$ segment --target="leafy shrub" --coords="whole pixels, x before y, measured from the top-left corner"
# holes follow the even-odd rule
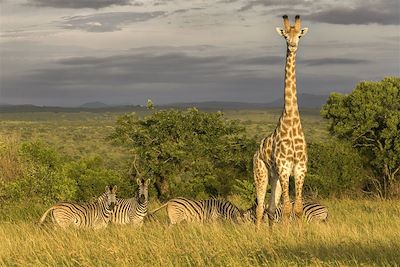
[[[100,157],[93,157],[71,162],[64,165],[62,172],[64,176],[68,177],[74,181],[76,185],[76,193],[74,199],[78,201],[87,201],[91,200],[99,195],[99,193],[104,191],[105,186],[113,184],[114,185],[118,185],[118,197],[132,197],[132,187],[127,179],[123,179],[120,174],[120,173],[114,170],[104,169],[103,162]]]
[[[336,196],[353,195],[359,193],[362,186],[363,181],[365,181],[368,175],[368,172],[365,167],[365,161],[349,144],[333,139],[331,139],[325,142],[312,143],[308,145],[309,167],[308,173],[305,180],[305,188],[313,193],[323,197]]]
[[[41,202],[48,203],[63,199],[70,199],[75,197],[76,187],[74,181],[68,177],[62,174],[61,170],[62,166],[62,162],[59,156],[54,150],[39,142],[28,142],[21,145],[17,155],[15,156],[20,164],[21,173],[11,181],[5,182],[4,189],[4,198],[15,200],[25,200],[40,199]]]
[[[7,202],[24,202],[28,201],[32,203],[36,202],[48,205],[63,200],[76,201],[80,202],[85,201],[89,201],[103,192],[106,185],[113,184],[118,185],[118,197],[130,197],[133,195],[134,183],[123,177],[119,172],[105,168],[103,162],[99,157],[95,157],[73,161],[66,161],[52,148],[40,142],[12,143],[18,147],[14,150],[10,150],[7,143],[3,141],[0,151],[0,171],[5,171],[10,167],[6,163],[10,158],[18,162],[18,172],[11,176],[10,171],[4,172],[10,174],[7,179],[0,177],[0,200]]]
[[[254,140],[247,138],[245,134],[245,129],[235,121],[226,120],[220,112],[212,113],[200,112],[196,109],[180,110],[171,109],[158,111],[153,110],[152,114],[142,119],[133,114],[127,114],[118,119],[115,131],[111,137],[116,142],[125,146],[141,160],[141,166],[150,178],[154,179],[158,197],[164,199],[178,195],[197,197],[227,195],[231,192],[235,179],[245,179],[251,174],[251,161],[255,146]]]

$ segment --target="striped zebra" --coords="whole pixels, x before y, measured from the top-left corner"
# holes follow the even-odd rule
[[[79,228],[86,227],[97,229],[106,227],[110,221],[112,212],[116,202],[116,194],[117,186],[107,186],[104,193],[98,197],[96,201],[92,203],[84,203],[80,204],[71,202],[61,202],[48,209],[40,219],[39,224],[41,224],[45,221],[47,214],[51,212],[52,222],[63,228],[66,228],[72,225]]]
[[[197,201],[181,197],[179,197],[170,200],[166,203],[154,210],[150,213],[151,215],[161,209],[166,207],[167,213],[171,224],[175,224],[179,223],[183,221],[192,222],[211,222],[220,219],[228,220],[236,223],[240,223],[242,216],[242,212],[234,205],[230,202],[225,200],[219,199],[209,199]]]
[[[326,222],[328,219],[328,210],[326,206],[320,204],[314,203],[303,203],[303,211],[302,216],[307,223],[314,222]],[[255,222],[256,216],[256,203],[253,206],[244,212],[244,220],[250,220]],[[273,219],[277,223],[282,221],[283,212],[281,206],[277,206]],[[266,221],[268,221],[267,208],[265,208],[263,218]],[[293,207],[290,215],[290,219],[293,220],[295,217]]]
[[[137,226],[141,226],[148,212],[148,187],[151,180],[137,179],[138,187],[133,198],[125,199],[117,199],[117,203],[114,209],[111,220],[112,224],[132,224]]]

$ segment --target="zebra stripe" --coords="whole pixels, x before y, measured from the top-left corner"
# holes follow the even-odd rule
[[[152,214],[164,207],[166,207],[168,216],[171,224],[175,224],[179,223],[183,221],[192,222],[202,222],[200,223],[211,222],[220,219],[228,220],[234,222],[239,223],[241,220],[242,214],[240,210],[234,205],[230,202],[225,200],[219,199],[210,199],[197,201],[181,197],[179,197],[170,200],[166,203],[149,214]]]
[[[135,197],[127,199],[117,199],[117,203],[114,209],[112,216],[111,222],[115,224],[128,224],[130,223],[134,225],[141,226],[143,222],[144,217],[146,217],[148,210],[148,187],[150,180],[145,181],[144,179],[136,179],[139,186],[135,193]]]
[[[63,228],[66,228],[70,226],[80,227],[89,227],[97,229],[106,227],[110,220],[113,209],[116,203],[116,194],[117,186],[111,187],[106,187],[106,192],[99,196],[97,200],[93,203],[84,203],[80,204],[71,202],[61,202],[48,209],[40,219],[39,224],[41,224],[45,221],[47,214],[51,212],[52,222]]]
[[[328,219],[328,210],[326,206],[320,204],[314,203],[303,203],[303,212],[302,217],[307,223],[314,222],[326,222]],[[256,204],[249,209],[244,212],[244,219],[247,220],[255,221],[256,217]],[[282,221],[283,215],[283,211],[281,206],[277,206],[274,216],[274,222],[278,223]],[[267,208],[265,208],[263,218],[266,221],[268,221]],[[293,208],[290,215],[290,219],[293,220],[295,216]]]

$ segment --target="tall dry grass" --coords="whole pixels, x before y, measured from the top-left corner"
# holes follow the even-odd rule
[[[139,229],[128,226],[111,226],[100,231],[71,229],[61,230],[49,224],[41,228],[32,221],[22,221],[14,223],[0,223],[0,265],[9,266],[252,266],[275,265],[306,265],[323,266],[327,265],[346,266],[397,266],[400,258],[400,203],[393,201],[343,200],[326,202],[330,212],[330,221],[325,224],[311,224],[300,227],[293,223],[287,228],[278,225],[271,233],[267,227],[256,233],[252,224],[235,226],[230,224],[198,225],[189,224],[169,227],[162,218],[160,223],[150,223]]]

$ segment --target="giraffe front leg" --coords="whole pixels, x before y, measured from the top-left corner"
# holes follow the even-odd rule
[[[266,191],[268,183],[268,171],[265,164],[258,156],[258,152],[257,152],[253,160],[253,168],[254,180],[256,188],[257,205],[256,212],[256,229],[259,230],[263,218],[264,212],[264,206]]]

